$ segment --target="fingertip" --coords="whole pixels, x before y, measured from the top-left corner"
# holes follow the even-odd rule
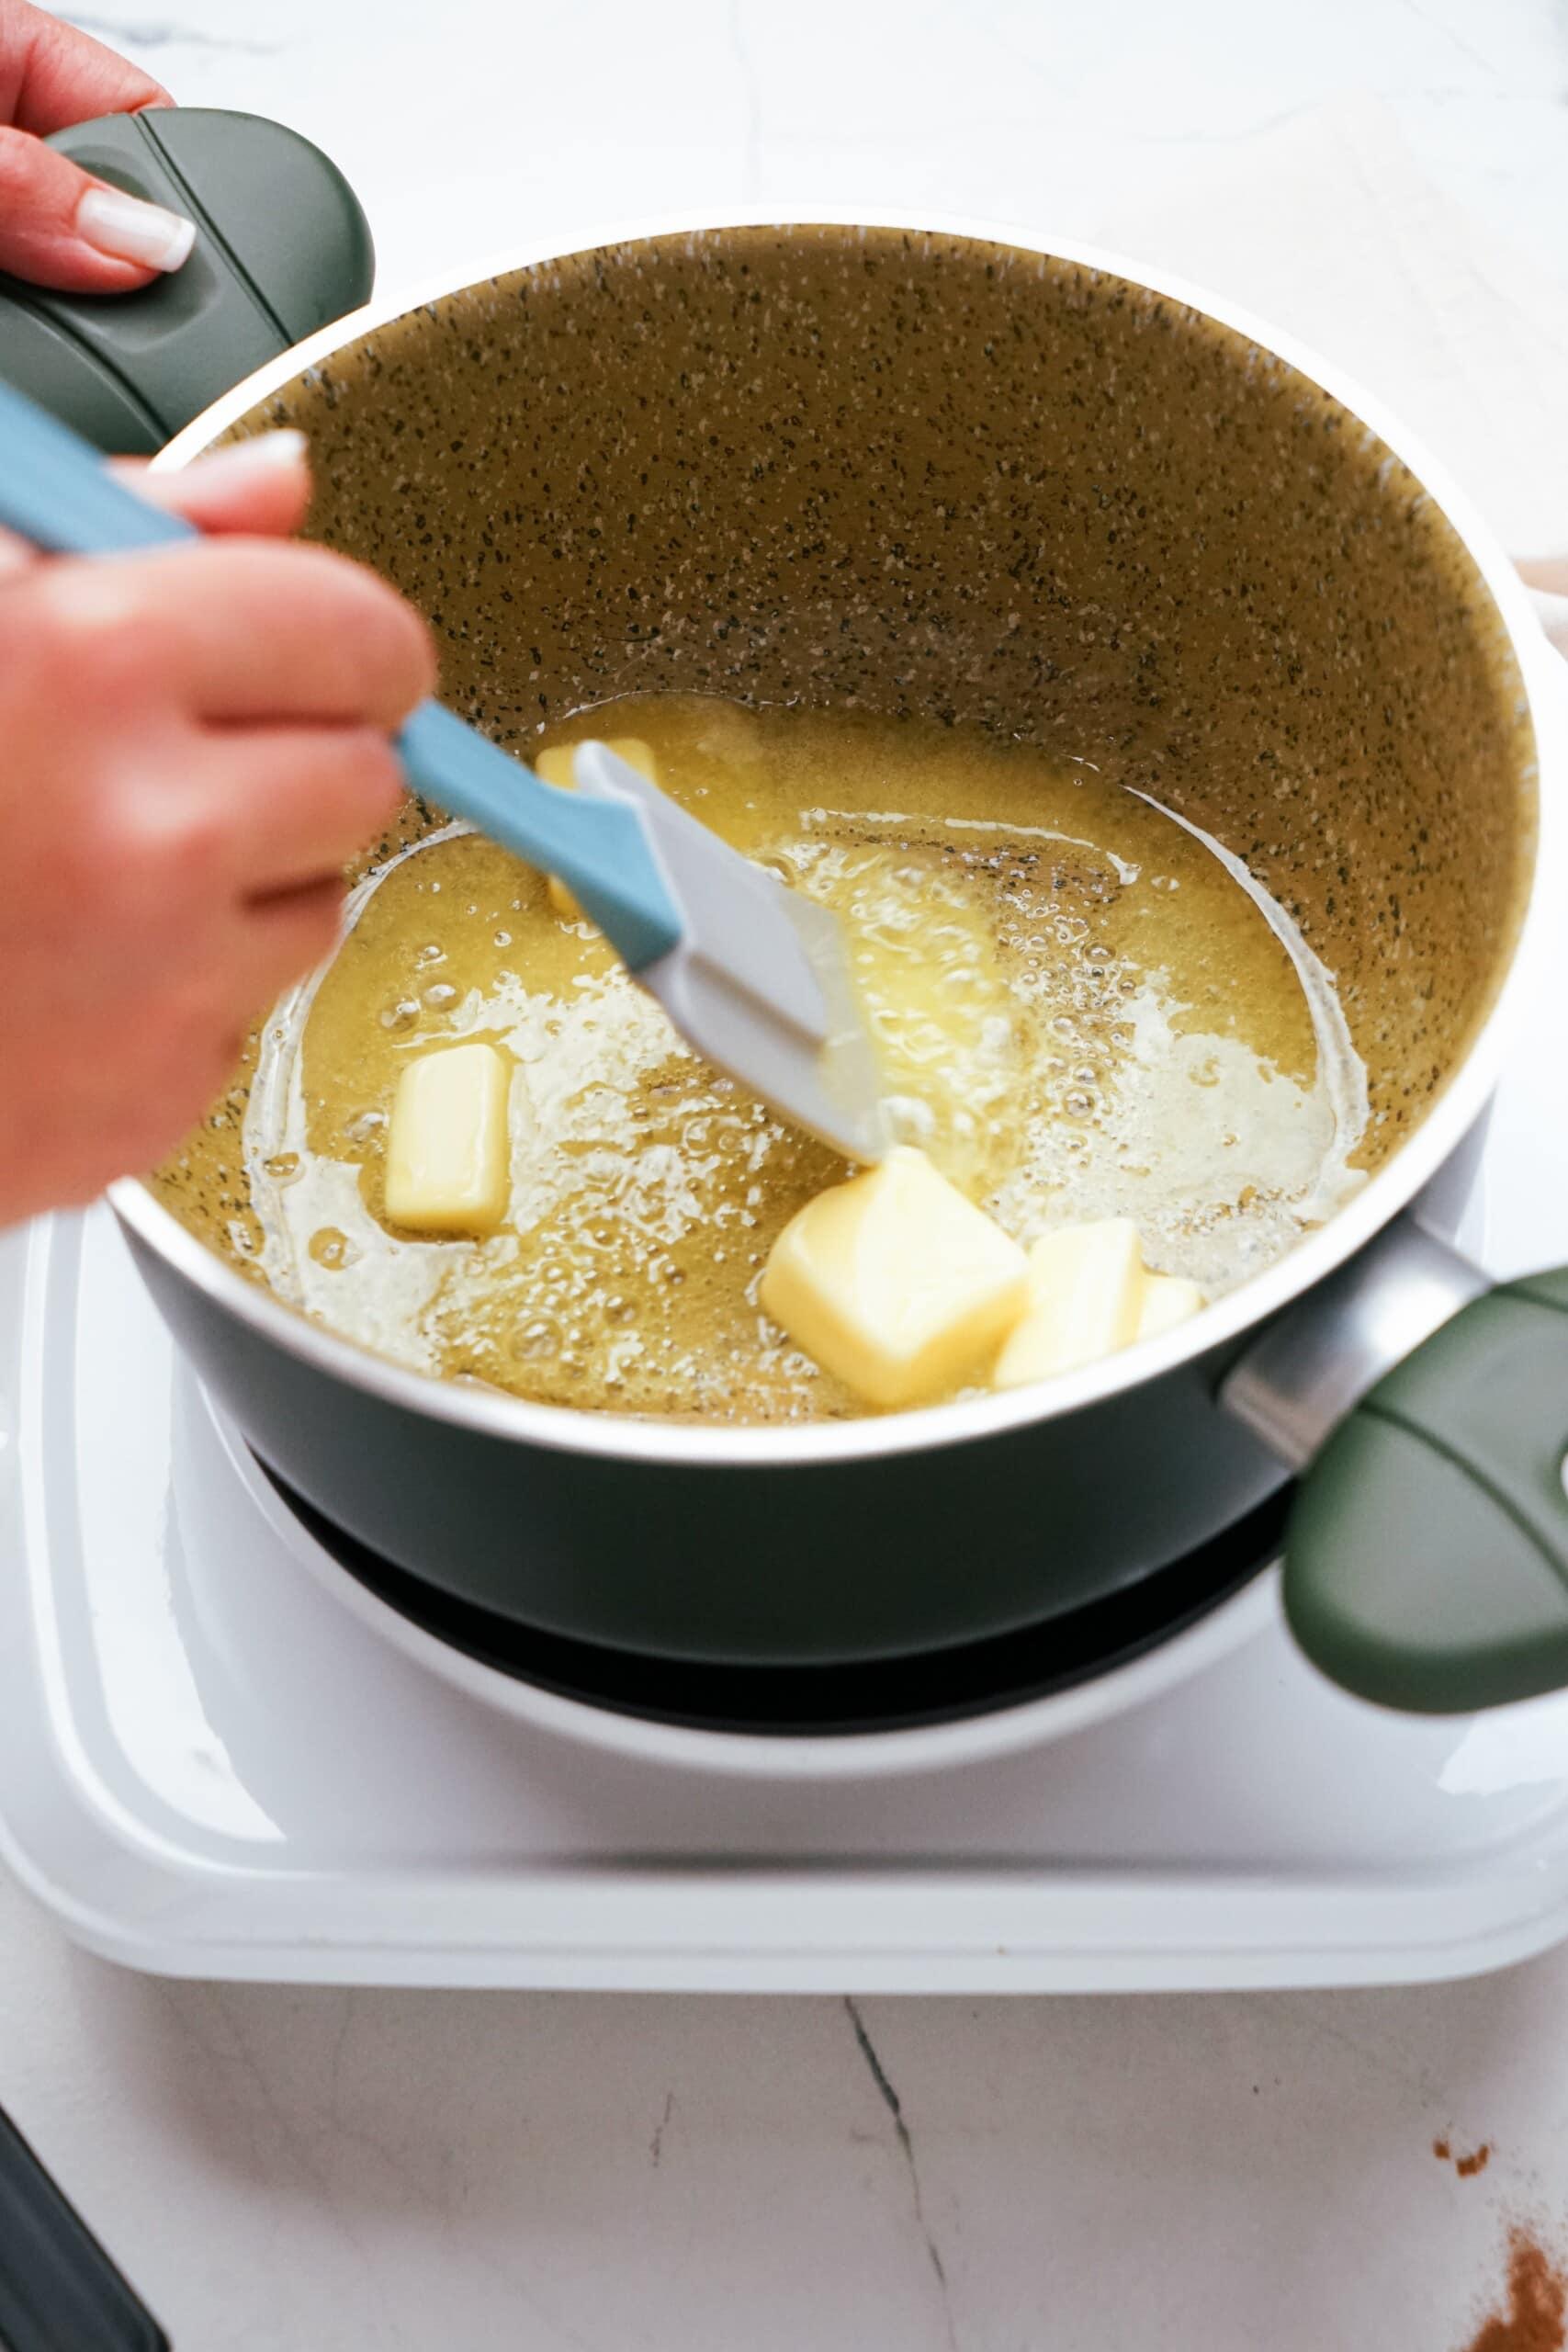
[[[184,514],[209,534],[243,533],[285,537],[299,527],[309,508],[311,492],[308,444],[302,433],[288,428],[258,435],[208,451],[178,472],[137,471],[130,477],[138,492],[152,503]]]
[[[409,670],[404,700],[395,715],[400,722],[420,703],[434,695],[439,683],[440,650],[433,628],[424,613],[388,582],[387,586],[408,634]]]
[[[432,628],[423,615],[405,599],[399,598],[402,611],[406,614],[413,630],[412,681],[405,701],[396,715],[400,722],[420,704],[434,695],[439,683],[439,652]]]
[[[177,268],[188,256],[196,233],[194,224],[179,215],[93,177],[69,158],[16,123],[0,121],[0,267],[25,280],[67,291],[113,295],[145,287],[161,272]]]
[[[18,76],[16,121],[30,133],[45,134],[105,115],[134,112],[151,105],[171,105],[171,96],[155,77],[86,32],[37,7],[9,8],[0,0],[0,19],[5,19],[6,63]]]
[[[111,297],[139,291],[154,281],[161,273],[151,267],[107,255],[72,234],[41,232],[14,221],[0,221],[0,266],[22,281],[60,292]]]
[[[73,226],[77,240],[96,253],[152,272],[174,273],[183,266],[193,248],[197,232],[194,220],[167,208],[102,183],[87,181],[74,208]]]
[[[324,550],[336,569],[338,579],[363,603],[364,623],[362,650],[366,659],[367,715],[377,724],[389,729],[399,726],[416,706],[434,693],[439,671],[435,640],[424,616],[389,580],[367,565],[336,552]]]
[[[124,294],[140,291],[156,282],[162,273],[150,266],[103,255],[91,247],[79,243],[73,254],[60,265],[62,273],[69,271],[71,275],[51,276],[48,283],[64,289],[70,283],[75,289],[97,294]]]
[[[367,835],[389,822],[402,804],[408,789],[404,770],[393,743],[386,735],[371,729],[366,753],[366,775]]]
[[[243,902],[259,952],[260,976],[265,986],[257,992],[273,998],[280,989],[303,978],[332,956],[339,940],[344,888],[341,875],[333,874],[252,898]]]

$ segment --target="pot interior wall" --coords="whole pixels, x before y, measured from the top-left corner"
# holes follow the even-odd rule
[[[379,568],[424,608],[442,640],[446,699],[524,752],[545,723],[614,695],[661,687],[933,717],[1088,759],[1212,831],[1292,910],[1333,972],[1371,1079],[1371,1167],[1399,1144],[1461,1056],[1510,956],[1530,858],[1534,780],[1522,692],[1495,606],[1448,523],[1376,437],[1289,366],[1210,321],[1113,277],[1007,248],[947,238],[815,228],[724,232],[605,249],[479,285],[376,330],[252,412],[240,432],[292,423],[310,433],[319,484],[310,532]],[[206,1238],[224,1248],[245,1193],[236,1152],[244,1077],[159,1191]]]

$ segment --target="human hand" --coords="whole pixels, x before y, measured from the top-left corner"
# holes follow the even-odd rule
[[[321,548],[254,535],[290,531],[310,492],[299,436],[270,435],[215,454],[181,475],[146,476],[138,486],[220,536],[135,557],[45,560],[0,543],[0,1223],[92,1198],[112,1177],[152,1167],[208,1109],[232,1069],[248,1026],[280,989],[331,951],[342,898],[342,864],[386,826],[402,789],[389,734],[434,682],[429,635],[413,611],[372,573]]]
[[[196,231],[182,216],[108,187],[41,142],[46,133],[96,117],[173,103],[162,86],[102,44],[24,0],[0,0],[0,268],[29,281],[71,292],[114,293],[141,287],[159,272],[177,268],[188,255]]]

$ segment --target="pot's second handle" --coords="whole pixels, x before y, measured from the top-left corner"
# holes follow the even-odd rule
[[[1465,1306],[1376,1385],[1328,1439],[1304,1475],[1287,1534],[1284,1592],[1287,1615],[1300,1645],[1335,1680],[1359,1695],[1411,1712],[1461,1713],[1568,1686],[1568,1498],[1563,1480],[1568,1442],[1568,1268],[1500,1287]]]
[[[364,211],[336,165],[301,136],[266,119],[210,109],[159,108],[79,124],[53,134],[49,142],[96,176],[195,220],[198,235],[186,263],[137,292],[111,296],[67,295],[0,276],[0,374],[101,448],[123,454],[151,454],[209,403],[266,361],[367,300],[373,278],[373,249]]]

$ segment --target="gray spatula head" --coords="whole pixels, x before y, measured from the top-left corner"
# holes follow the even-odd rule
[[[869,1165],[884,1157],[887,1143],[876,1057],[852,981],[844,935],[837,917],[745,858],[602,743],[587,743],[576,751],[572,769],[580,793],[635,808],[683,928],[675,948],[635,973],[690,1044],[787,1118],[853,1159]]]

